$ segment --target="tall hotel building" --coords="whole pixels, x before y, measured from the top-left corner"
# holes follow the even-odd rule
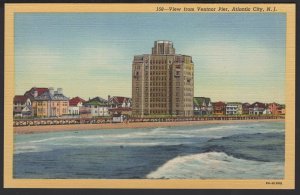
[[[147,54],[134,56],[132,67],[132,114],[135,116],[144,117],[147,115],[168,115],[189,116],[193,115],[194,78],[194,65],[191,56],[176,54],[171,41],[155,41],[154,46],[152,49],[152,54]]]

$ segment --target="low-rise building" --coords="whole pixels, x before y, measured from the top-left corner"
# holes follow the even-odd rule
[[[252,104],[249,107],[249,114],[252,115],[261,115],[268,114],[270,113],[268,109],[267,110],[267,105],[264,103],[258,102],[256,102]]]
[[[31,117],[32,115],[32,111],[31,102],[30,98],[27,97],[23,95],[16,95],[15,97],[14,95],[13,106],[13,116],[16,117]]]
[[[193,103],[194,115],[209,115],[213,113],[213,107],[211,101],[211,99],[206,97],[194,97],[193,99]]]
[[[249,113],[249,108],[251,104],[249,103],[243,103],[242,106],[242,114],[244,115],[248,115]]]
[[[79,108],[80,118],[92,118],[92,114],[90,113],[92,113],[90,108],[88,107],[83,106]]]
[[[274,102],[273,103],[269,103],[268,105],[268,109],[269,109],[272,115],[277,115],[280,113],[278,112],[279,104]]]
[[[278,109],[278,114],[281,115],[285,115],[286,110],[285,109],[285,104],[279,104]]]
[[[80,115],[80,108],[84,105],[82,104],[86,101],[85,100],[77,96],[78,97],[75,97],[69,100],[68,114],[71,115],[78,115],[76,116]]]
[[[218,101],[220,102],[216,102],[212,103],[213,107],[213,114],[216,115],[225,115],[226,113],[226,106],[225,102]]]
[[[226,105],[226,115],[241,115],[242,113],[242,103],[238,102],[227,102]]]
[[[35,117],[60,117],[68,114],[69,98],[63,95],[63,91],[62,88],[58,88],[56,92],[51,86],[48,90],[48,88],[33,88],[25,93],[25,96],[31,99],[32,103],[32,115]]]
[[[104,99],[100,97],[97,97],[90,99],[82,104],[84,105],[82,106],[89,108],[90,108],[92,118],[93,117],[100,117],[109,116],[109,111],[110,105],[107,100]]]
[[[131,105],[132,99],[127,97],[118,96],[114,96],[112,97],[108,96],[108,101],[112,108],[131,108]]]

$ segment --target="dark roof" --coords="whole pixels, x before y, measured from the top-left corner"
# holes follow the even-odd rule
[[[249,103],[243,103],[242,106],[244,108],[249,108],[251,104]]]
[[[214,107],[215,106],[225,106],[226,105],[225,102],[220,101],[218,102],[214,102],[212,103]]]
[[[39,96],[48,91],[50,90],[47,88],[42,88],[32,87],[30,90],[26,91],[24,95],[30,98],[33,98],[34,96],[34,91],[37,91],[38,93],[37,95]]]
[[[228,102],[225,104],[229,105],[227,104],[235,104],[242,105],[242,103],[240,102]]]
[[[248,107],[250,108],[258,107],[261,108],[266,108],[266,104],[264,103],[259,102],[255,102]]]
[[[52,94],[48,91],[47,91],[45,92],[41,95],[34,98],[34,100],[39,101],[67,101],[70,99],[68,98],[62,94]]]
[[[82,102],[85,102],[85,100],[77,96],[78,97],[75,97],[69,100],[69,106],[78,106],[76,105],[80,102],[84,103]]]
[[[14,97],[14,101],[13,99],[14,104],[18,102],[22,103],[20,104],[25,104],[27,100],[28,97],[27,97],[23,95],[17,95],[15,96]]]
[[[194,106],[203,106],[203,103],[207,104],[206,105],[207,107],[210,101],[211,103],[211,99],[206,97],[194,97],[193,100]]]
[[[97,97],[93,98],[85,102],[84,101],[84,105],[92,105],[101,106],[105,106],[109,105],[107,100],[104,99],[100,97]]]
[[[110,103],[115,104],[121,104],[125,102],[126,103],[131,102],[131,98],[119,96],[114,96],[108,100]]]

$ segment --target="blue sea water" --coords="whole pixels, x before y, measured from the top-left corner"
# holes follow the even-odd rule
[[[196,126],[153,128],[97,130],[60,132],[15,135],[14,142],[13,172],[14,178],[88,178],[111,179],[225,179],[284,179],[284,147],[285,133],[284,122],[257,122],[255,123],[221,124],[211,124]]]

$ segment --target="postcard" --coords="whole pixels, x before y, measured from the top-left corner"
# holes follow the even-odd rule
[[[27,4],[5,4],[5,75],[4,188],[106,188],[129,189],[295,189],[295,4],[289,4]]]

